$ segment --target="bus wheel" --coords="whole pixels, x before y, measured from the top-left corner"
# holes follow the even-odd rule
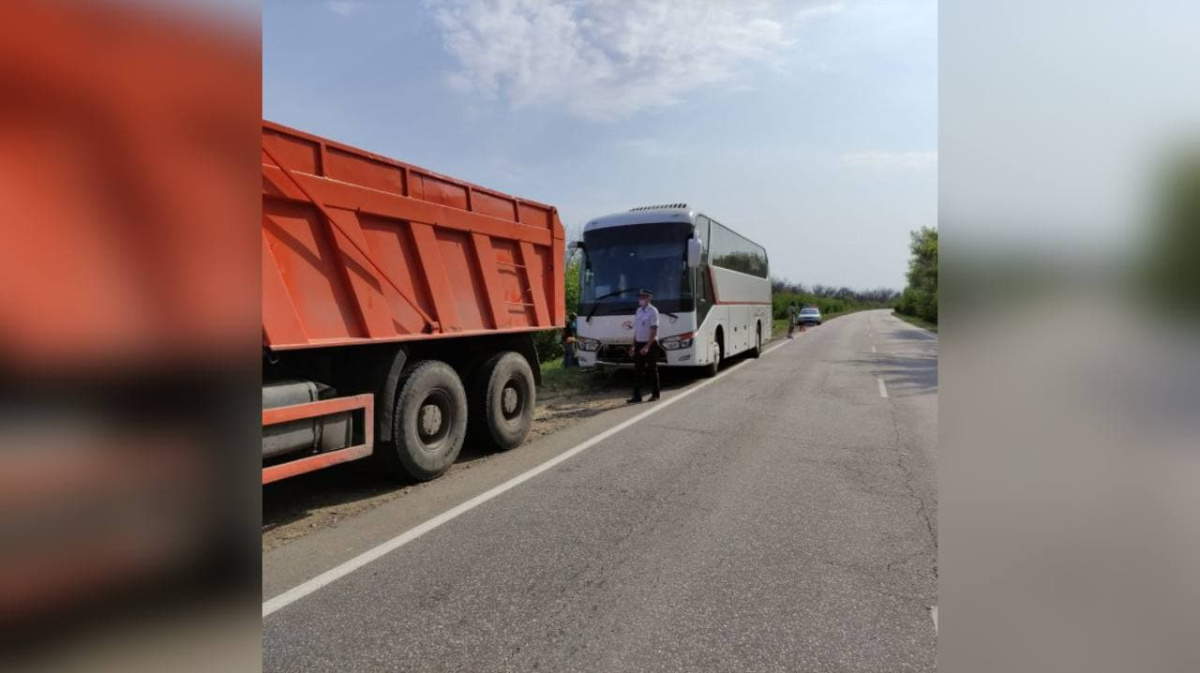
[[[759,358],[762,353],[762,327],[760,322],[757,326],[756,343],[755,347],[750,352],[750,358]]]
[[[441,361],[429,360],[416,363],[409,370],[396,396],[393,418],[393,444],[385,449],[388,459],[394,458],[407,474],[418,480],[425,481],[438,477],[450,468],[459,454],[465,437],[467,424],[467,397],[460,378],[453,368]]]
[[[536,388],[532,369],[524,356],[511,350],[491,357],[478,371],[471,392],[471,435],[474,441],[479,441],[495,450],[508,450],[522,445],[532,425],[536,398]]]
[[[719,371],[723,359],[724,351],[722,335],[718,334],[716,338],[716,343],[717,349],[716,356],[713,362],[708,365],[704,370],[704,375],[707,377],[711,377],[716,376]]]

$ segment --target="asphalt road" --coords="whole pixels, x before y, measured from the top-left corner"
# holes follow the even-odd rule
[[[879,311],[844,316],[775,347],[760,359],[733,363],[719,378],[668,393],[663,402],[621,409],[423,487],[355,519],[264,555],[264,671],[926,671],[935,670],[937,582],[936,498],[937,338]],[[493,490],[549,460],[562,461],[499,494]],[[484,502],[451,510],[483,494]]]

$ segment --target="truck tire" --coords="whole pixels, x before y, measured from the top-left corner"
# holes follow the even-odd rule
[[[521,445],[527,436],[532,424],[536,399],[536,386],[533,372],[526,357],[510,350],[495,355],[482,365],[476,375],[471,392],[471,433],[472,439],[493,450],[505,451]]]
[[[445,363],[434,360],[415,362],[403,376],[403,381],[396,395],[393,417],[393,440],[390,447],[384,447],[388,459],[394,458],[405,473],[418,480],[425,481],[438,477],[450,468],[462,448],[467,426],[467,397],[461,381],[454,369]]]

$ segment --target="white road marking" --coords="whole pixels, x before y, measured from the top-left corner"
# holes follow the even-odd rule
[[[871,351],[873,354],[877,352],[876,350],[876,346],[872,344]]]
[[[262,603],[262,614],[264,618],[338,580],[469,511],[540,474],[558,465],[644,419],[710,385],[726,375],[742,367],[738,366],[727,370],[710,379],[680,393],[655,404],[649,409],[627,420],[519,475],[347,561],[305,582]],[[764,351],[762,355],[766,356],[791,342],[785,341]]]
[[[878,386],[880,395],[883,398],[888,398],[888,393],[884,381],[882,377],[877,377]]]
[[[936,605],[931,607],[931,614],[932,620],[934,624],[935,629],[935,633],[938,632],[938,608]]]

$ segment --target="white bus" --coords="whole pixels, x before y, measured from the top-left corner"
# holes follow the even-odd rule
[[[756,357],[771,334],[772,318],[768,258],[764,248],[684,203],[643,207],[594,219],[585,225],[582,241],[575,245],[582,250],[580,303],[577,321],[577,353],[581,367],[620,367],[633,365],[628,353],[639,289],[648,288],[653,292],[653,302],[660,312],[660,366],[697,367],[714,376],[724,359],[746,351]]]

